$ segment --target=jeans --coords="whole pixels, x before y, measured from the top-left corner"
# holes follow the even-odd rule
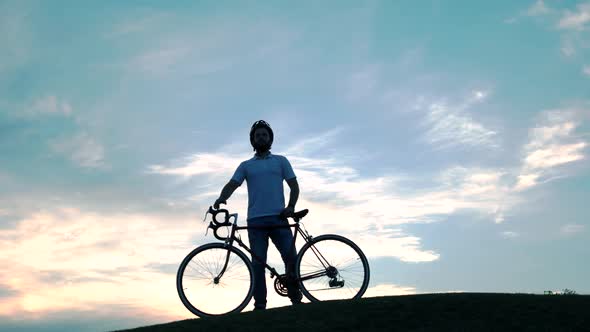
[[[280,253],[285,266],[285,270],[288,278],[287,286],[289,297],[293,303],[300,303],[302,296],[295,281],[294,269],[296,256],[296,251],[293,242],[293,236],[291,228],[272,228],[248,229],[248,235],[251,250],[259,259],[252,258],[254,278],[254,283],[253,296],[255,301],[254,307],[258,309],[262,309],[266,308],[266,302],[267,292],[265,274],[265,264],[267,259],[268,239],[270,238]],[[284,225],[288,224],[288,222],[279,218],[279,216],[265,216],[248,220],[248,226],[254,226],[258,227]]]

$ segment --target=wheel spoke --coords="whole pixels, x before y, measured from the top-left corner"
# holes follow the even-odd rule
[[[184,305],[193,313],[200,316],[220,315],[237,310],[241,310],[248,304],[251,295],[252,281],[252,274],[251,265],[247,257],[236,249],[231,249],[227,262],[228,249],[223,247],[223,244],[209,244],[195,250],[183,261],[177,277],[177,288]],[[224,273],[216,284],[214,280],[225,267]]]
[[[334,299],[350,299],[361,296],[367,288],[369,280],[369,269],[367,261],[360,249],[350,241],[342,237],[334,235],[327,235],[315,238],[312,244],[304,246],[298,260],[297,269],[302,291],[310,300],[315,301]],[[326,271],[320,275],[317,271]],[[329,266],[323,267],[327,261]]]

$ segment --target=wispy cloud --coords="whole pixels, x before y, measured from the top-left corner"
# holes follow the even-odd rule
[[[590,77],[590,65],[584,65],[582,69],[582,73],[585,75]]]
[[[543,112],[538,124],[529,131],[529,142],[524,148],[523,166],[516,185],[515,190],[522,190],[533,186],[540,182],[544,182],[549,180],[557,175],[555,168],[575,161],[581,160],[585,158],[584,150],[588,146],[587,142],[575,135],[575,130],[581,123],[575,118],[575,111],[561,110]]]
[[[579,160],[584,158],[583,149],[587,146],[587,142],[579,142],[574,144],[566,144],[550,146],[531,151],[525,160],[526,166],[535,169],[544,169]]]
[[[343,133],[344,129],[342,128],[336,128],[328,131],[319,135],[301,140],[293,144],[286,149],[284,153],[288,155],[295,155],[312,154],[315,152],[323,150],[327,146],[333,143],[333,140],[336,139],[339,134]]]
[[[54,95],[48,95],[33,102],[33,103],[26,111],[27,114],[32,115],[38,115],[42,114],[67,116],[71,115],[73,111],[70,103],[66,100],[61,100]]]
[[[560,228],[560,232],[565,235],[573,235],[584,232],[585,228],[585,225],[577,224],[569,224],[565,225]]]
[[[105,159],[105,149],[103,145],[86,133],[81,133],[73,137],[65,137],[53,140],[49,144],[50,148],[57,153],[65,156],[79,166],[87,168],[101,168],[106,166]]]
[[[534,3],[524,10],[521,11],[517,14],[502,21],[507,24],[513,24],[517,22],[524,17],[544,17],[556,13],[556,10],[547,6],[544,0],[538,0],[534,2]]]
[[[561,46],[560,50],[563,55],[567,57],[571,57],[576,53],[576,49],[575,44],[572,38],[572,37],[567,36],[562,38]]]
[[[517,238],[521,235],[519,233],[511,231],[506,231],[501,233],[502,237],[509,239]]]
[[[582,50],[588,48],[589,42],[586,32],[590,18],[590,2],[578,4],[575,9],[567,9],[563,10],[549,7],[545,1],[538,0],[526,10],[517,17],[526,17],[547,18],[540,22],[550,22],[551,27],[559,31],[561,35],[560,37],[561,41],[560,51],[562,55],[568,58],[572,58]],[[504,23],[515,23],[516,17],[506,22]]]
[[[517,17],[510,17],[502,21],[506,24],[513,24],[517,22],[518,21]]]
[[[289,155],[289,159],[293,165],[300,184],[305,192],[300,198],[298,206],[312,210],[313,220],[324,220],[320,223],[314,223],[314,228],[318,233],[338,231],[342,234],[353,234],[366,229],[377,221],[372,217],[368,219],[369,223],[356,222],[367,218],[365,210],[354,208],[366,200],[384,195],[384,184],[391,181],[391,178],[360,179],[356,169],[339,163],[331,159],[320,159]],[[171,175],[186,179],[196,176],[206,176],[207,183],[216,184],[216,190],[192,195],[189,199],[205,204],[209,204],[240,163],[251,156],[230,155],[222,153],[203,153],[172,162],[176,166],[168,167],[157,165],[147,167],[153,174]],[[392,255],[406,261],[430,261],[438,257],[435,253],[421,250],[419,239],[401,233],[385,230],[375,235],[365,234],[356,238],[368,255]],[[244,211],[247,205],[245,192],[235,192],[230,201],[231,208]],[[286,150],[294,152],[307,151],[304,147],[316,141],[307,139],[294,144]],[[335,137],[336,129],[319,136],[326,140]],[[386,251],[380,250],[384,244],[393,250]],[[347,209],[342,207],[348,205]]]
[[[126,37],[133,34],[150,33],[162,28],[164,25],[175,18],[172,14],[159,11],[159,12],[144,9],[139,11],[132,16],[114,24],[112,28],[103,35],[107,38],[117,38]]]
[[[496,141],[497,135],[496,131],[487,128],[482,124],[473,119],[468,112],[472,107],[486,99],[489,93],[482,90],[473,91],[472,95],[459,104],[452,105],[445,101],[441,101],[430,103],[427,107],[427,113],[425,118],[423,124],[427,129],[423,139],[439,148],[446,148],[463,145],[481,147],[492,148],[499,147]]]
[[[548,14],[552,12],[552,11],[553,10],[546,6],[545,2],[542,0],[538,0],[526,10],[526,15],[531,16],[540,16]]]
[[[347,98],[352,101],[358,101],[371,96],[375,94],[379,84],[379,66],[375,65],[369,65],[364,68],[351,74],[348,83],[348,89]]]
[[[590,2],[578,4],[577,9],[572,11],[570,10],[565,10],[559,18],[555,26],[559,30],[563,31],[561,38],[561,53],[565,56],[570,58],[577,54],[582,52],[583,49],[587,49],[590,42],[586,33],[590,19]]]
[[[141,72],[152,74],[164,74],[169,72],[189,55],[190,49],[188,45],[171,46],[173,47],[158,49],[141,54],[134,59],[134,66]]]
[[[220,153],[204,153],[202,154],[196,154],[179,160],[173,161],[171,166],[155,165],[148,166],[148,173],[179,176],[185,178],[189,178],[196,175],[217,174],[232,174],[240,163],[241,162],[249,158],[248,155],[240,155],[236,156]]]
[[[243,18],[234,20],[226,18],[221,21],[211,21],[209,25],[198,24],[185,26],[180,30],[168,28],[164,32],[154,33],[151,37],[155,46],[141,50],[127,65],[129,70],[149,75],[161,76],[184,75],[203,75],[222,71],[248,61],[258,60],[262,58],[277,59],[277,54],[284,52],[293,40],[297,39],[299,34],[295,30],[285,27],[277,22],[261,21],[251,22],[247,24],[238,24]],[[131,30],[141,29],[146,24],[139,22],[136,26],[132,25]]]
[[[370,177],[362,176],[358,169],[340,160],[306,156],[310,152],[305,146],[319,144],[328,149],[337,138],[340,128],[318,135],[321,140],[307,139],[296,142],[286,149],[303,191],[298,206],[309,208],[313,211],[308,218],[322,222],[312,222],[314,226],[326,231],[348,234],[356,238],[368,255],[377,256],[383,255],[397,257],[403,261],[430,261],[438,259],[438,253],[421,248],[420,239],[400,231],[401,224],[435,222],[442,216],[465,210],[474,211],[496,222],[503,222],[503,209],[508,209],[519,200],[510,196],[510,189],[503,178],[506,172],[498,169],[470,168],[453,167],[434,177],[429,188],[419,192],[403,189],[402,183],[415,180],[407,175],[390,174]],[[208,176],[207,182],[217,183],[220,189],[227,179],[218,175],[222,174],[229,178],[239,163],[250,156],[231,155],[219,153],[202,153],[173,162],[174,166],[166,167],[160,165],[150,166],[149,172],[176,176],[187,179],[194,176]],[[207,203],[217,192],[209,189],[205,193],[195,194],[190,198]]]
[[[586,24],[590,22],[590,3],[583,3],[578,5],[576,11],[565,10],[557,25],[559,29],[585,30]]]

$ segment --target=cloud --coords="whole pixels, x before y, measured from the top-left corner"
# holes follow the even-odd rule
[[[138,56],[134,61],[134,66],[136,66],[139,71],[151,74],[163,74],[172,70],[174,66],[189,55],[190,50],[188,45],[180,45],[167,48],[159,49],[147,52]]]
[[[440,148],[446,148],[464,145],[491,148],[499,147],[495,140],[497,133],[474,120],[467,112],[474,105],[481,102],[487,98],[489,92],[476,90],[472,95],[460,104],[454,105],[449,105],[446,101],[441,101],[430,103],[427,107],[427,113],[422,125],[427,128],[424,138],[428,143],[435,145]]]
[[[540,22],[551,22],[553,28],[561,32],[561,42],[560,51],[563,56],[570,58],[581,52],[581,49],[585,49],[589,47],[590,43],[586,33],[587,28],[590,21],[590,2],[579,4],[575,10],[566,9],[560,12],[557,9],[549,8],[544,1],[538,0],[524,12],[519,15],[520,16],[549,18]]]
[[[251,158],[251,156],[241,155],[232,156],[227,154],[204,153],[202,154],[197,154],[178,160],[172,162],[173,166],[153,165],[148,166],[148,173],[167,175],[174,175],[186,178],[198,175],[211,175],[220,174],[220,173],[233,175],[233,172],[242,161]]]
[[[577,224],[569,224],[565,225],[560,228],[560,232],[565,235],[572,235],[584,232],[585,228],[585,225]]]
[[[364,68],[363,69],[353,73],[350,77],[348,83],[348,89],[347,98],[352,101],[358,101],[371,96],[375,94],[378,86],[379,80],[379,67],[376,65],[372,65]]]
[[[297,142],[288,147],[285,151],[285,155],[301,155],[305,153],[310,154],[318,151],[327,146],[336,139],[338,135],[344,132],[344,128],[335,128],[321,134],[313,137],[304,139]]]
[[[562,37],[562,45],[560,50],[563,55],[567,57],[572,57],[576,52],[576,47],[574,46],[574,42],[571,37]]]
[[[55,152],[63,155],[69,158],[73,162],[79,166],[86,168],[101,168],[106,166],[104,158],[105,158],[105,150],[102,144],[101,144],[87,134],[85,133],[81,133],[73,137],[63,138],[54,140],[49,143],[51,149]]]
[[[552,10],[546,6],[543,0],[538,0],[526,10],[526,15],[531,16],[540,16],[544,15],[549,14]]]
[[[367,289],[363,297],[370,297],[391,296],[398,295],[407,295],[416,294],[416,289],[413,287],[401,286],[393,284],[378,284]]]
[[[587,37],[586,31],[587,33],[588,22],[590,22],[590,2],[577,5],[577,11],[564,10],[564,12],[556,24],[556,29],[563,31],[561,44],[561,53],[567,57],[572,57],[582,49],[586,49],[590,46],[590,41]]]
[[[160,29],[166,23],[175,19],[175,16],[169,13],[165,13],[160,11],[156,11],[141,9],[132,17],[128,18],[114,24],[112,28],[103,35],[107,38],[118,38],[127,37],[130,35],[144,33],[152,33],[156,30]]]
[[[575,129],[580,126],[580,120],[577,118],[575,110],[553,110],[542,113],[538,124],[533,128],[529,130],[529,141],[525,146],[522,167],[515,190],[519,191],[532,187],[540,182],[548,181],[562,173],[557,171],[557,167],[580,160],[585,159],[584,152],[589,143],[575,135]]]
[[[520,18],[527,17],[541,17],[553,14],[557,11],[547,6],[543,0],[538,0],[530,6],[525,10],[520,12],[514,16],[513,16],[502,21],[506,24],[513,24],[517,22]]]
[[[590,65],[584,65],[582,69],[582,73],[585,75],[590,77]]]
[[[54,95],[50,95],[36,100],[27,112],[29,114],[40,114],[59,115],[68,116],[72,114],[72,106],[67,101],[61,100],[61,101]]]
[[[19,292],[11,287],[4,286],[1,282],[0,285],[0,299],[6,298],[13,297],[19,294]]]
[[[381,178],[364,180],[358,179],[358,171],[352,168],[341,165],[332,160],[314,159],[294,156],[289,158],[296,172],[300,185],[305,191],[305,197],[301,196],[297,206],[301,208],[308,208],[313,211],[313,220],[324,220],[319,224],[313,226],[317,234],[337,231],[344,235],[356,233],[366,228],[367,224],[360,224],[355,221],[365,218],[362,212],[351,208],[343,210],[339,204],[349,204],[353,207],[359,204],[359,200],[364,200],[376,196],[383,195],[383,184],[389,180]],[[149,166],[150,172],[163,175],[172,175],[186,179],[196,176],[207,176],[207,183],[217,183],[218,189],[226,182],[240,162],[251,157],[242,157],[219,153],[196,154],[180,161],[173,162],[176,166],[171,167],[155,166]],[[359,237],[359,243],[368,255],[383,255],[382,248],[375,244],[380,243],[396,249],[388,251],[384,255],[394,255],[408,261],[426,261],[436,259],[437,255],[431,252],[424,252],[419,249],[419,239],[402,234],[389,232],[381,237],[368,235]],[[236,211],[246,210],[247,202],[244,190],[238,191],[232,197],[229,203],[232,209]],[[200,201],[204,204],[210,203],[211,197],[215,197],[220,191],[208,192],[191,195],[189,199]],[[286,150],[300,151],[302,146],[313,142],[305,139]],[[329,137],[334,132],[330,131],[321,137]],[[339,220],[339,223],[327,222],[329,220]]]
[[[283,59],[285,55],[277,56],[277,53],[285,51],[293,40],[298,39],[299,33],[276,22],[261,21],[249,22],[242,22],[247,19],[236,17],[229,17],[208,22],[192,22],[182,25],[182,30],[176,30],[172,27],[178,26],[176,21],[160,31],[155,31],[150,35],[152,47],[141,50],[125,66],[134,74],[138,72],[143,74],[155,76],[182,75],[203,75],[223,71],[245,62],[263,59]],[[123,29],[138,31],[143,30],[147,22],[139,22]],[[157,21],[170,18],[181,20],[183,18],[168,15],[153,19]],[[118,26],[115,31],[122,28]]]
[[[525,160],[526,166],[535,169],[545,169],[583,159],[584,157],[583,150],[588,144],[584,142],[580,142],[573,144],[567,144],[555,145],[535,150],[529,153]]]
[[[422,248],[421,239],[403,231],[404,224],[437,222],[452,214],[468,212],[498,224],[505,222],[505,213],[525,200],[520,191],[564,175],[556,169],[584,157],[582,150],[588,145],[575,134],[581,119],[572,112],[559,110],[544,112],[537,123],[529,132],[529,140],[523,148],[524,154],[516,170],[510,168],[464,167],[453,166],[428,176],[430,182],[418,181],[425,175],[391,174],[363,176],[359,169],[353,166],[355,160],[334,159],[329,156],[312,157],[317,149],[328,150],[333,149],[333,144],[345,130],[341,128],[326,131],[313,138],[296,141],[285,149],[286,153],[296,172],[302,191],[298,206],[312,211],[306,219],[315,229],[316,234],[331,232],[351,237],[370,257],[392,256],[406,262],[428,262],[439,258],[439,253]],[[173,175],[187,179],[196,176],[207,176],[207,183],[217,183],[220,189],[226,180],[218,175],[230,176],[240,162],[251,157],[245,155],[218,153],[197,153],[192,156],[172,162],[170,166],[155,165],[149,167],[151,173]],[[489,91],[475,90],[466,100],[455,108],[460,115],[472,106],[488,97]],[[194,200],[210,201],[219,192],[208,190],[189,197]],[[449,107],[431,103],[428,110],[439,113],[438,119],[450,112]],[[483,140],[477,135],[458,136],[463,144]],[[242,190],[239,206],[245,209],[246,199]],[[517,237],[518,233],[502,233],[503,237]],[[412,184],[420,182],[422,186],[418,189]]]
[[[323,149],[330,149],[337,140],[342,129],[334,129],[318,135],[318,139],[305,139],[295,142],[286,148],[302,190],[298,208],[308,208],[312,211],[306,220],[310,222],[317,234],[332,232],[353,237],[369,256],[393,256],[403,261],[424,262],[438,259],[439,255],[433,251],[423,249],[419,238],[406,233],[400,227],[405,224],[435,222],[448,215],[462,211],[473,211],[500,224],[504,218],[504,212],[520,200],[511,195],[510,187],[506,182],[507,171],[499,169],[452,167],[434,176],[428,175],[431,180],[424,189],[417,190],[411,186],[414,181],[422,181],[423,173],[415,177],[392,174],[369,176],[361,176],[360,170],[350,165],[355,160],[341,160],[328,157],[312,157],[307,154],[315,155],[313,147],[320,144]],[[147,167],[152,174],[171,175],[187,180],[193,177],[205,177],[203,181],[218,187],[212,192],[209,187],[189,195],[189,199],[207,203],[216,195],[240,162],[251,157],[224,153],[198,153],[189,157],[173,161],[170,166],[155,165]],[[240,190],[233,195],[240,195],[237,206],[234,196],[230,201],[232,210],[246,209],[245,190]],[[475,98],[484,98],[483,92],[474,94]]]
[[[537,180],[539,179],[540,175],[539,173],[529,173],[531,174],[526,174],[518,175],[517,180],[517,182],[514,189],[517,191],[523,190],[533,186],[537,184]]]
[[[503,21],[505,24],[513,24],[517,22],[519,20],[515,17],[511,17],[506,19]]]
[[[310,199],[342,209],[381,226],[420,222],[435,222],[437,216],[450,214],[462,209],[473,209],[485,211],[485,213],[495,213],[503,188],[500,180],[503,172],[495,170],[455,167],[445,170],[429,184],[431,187],[417,192],[405,191],[401,184],[405,182],[411,183],[413,179],[390,176],[385,176],[370,178],[361,178],[355,169],[329,164],[328,160],[323,161],[324,165],[320,168],[305,167],[300,165],[314,164],[312,159],[300,164],[295,157],[293,163],[297,170],[301,185],[306,191],[306,196]]]
[[[75,313],[93,313],[93,317],[116,312],[115,307],[134,317],[142,317],[147,322],[184,319],[191,317],[190,313],[183,307],[174,291],[170,291],[170,283],[182,258],[196,245],[212,240],[194,236],[190,230],[194,222],[193,216],[178,216],[174,218],[161,218],[152,215],[136,214],[100,214],[72,208],[56,208],[24,217],[15,229],[0,231],[0,282],[4,289],[11,289],[10,297],[0,300],[1,327],[19,328],[55,324],[77,328],[76,321],[65,322],[60,316]],[[366,296],[378,296],[415,293],[414,288],[388,284],[380,284],[369,289]],[[76,316],[79,321],[85,322],[92,319],[82,314]],[[15,322],[7,318],[17,316],[29,323]],[[278,304],[270,294],[272,306]],[[387,243],[387,239],[380,239],[382,243]],[[35,251],[35,256],[26,254]],[[415,238],[408,242],[417,243]],[[10,266],[10,273],[5,269]]]
[[[506,231],[501,233],[502,237],[507,238],[505,239],[510,239],[519,237],[520,235],[519,233],[511,231]]]
[[[586,28],[586,24],[590,22],[590,3],[584,3],[582,4],[578,4],[577,11],[566,10],[560,19],[557,25],[558,29],[573,30],[583,30]]]
[[[373,258],[384,257],[394,257],[403,262],[410,262],[417,263],[434,261],[439,259],[440,255],[432,250],[425,250],[421,244],[421,239],[415,236],[407,235],[400,231],[393,231],[389,232],[376,230],[372,233],[368,233],[367,231],[355,232],[355,234],[344,234],[355,242],[363,251],[367,257]],[[344,218],[339,221],[346,223],[353,222],[352,218],[344,219]],[[355,220],[363,220],[358,218],[363,217],[357,214]]]
[[[169,316],[180,317],[185,313],[175,292],[170,292],[169,282],[174,273],[171,265],[180,263],[180,259],[186,255],[194,245],[194,241],[203,242],[201,231],[196,237],[193,231],[196,217],[187,215],[178,215],[174,218],[151,215],[122,213],[115,214],[95,213],[74,208],[55,207],[23,218],[13,229],[0,229],[0,282],[3,288],[12,290],[11,297],[0,303],[0,315],[31,315],[44,316],[54,312],[77,310],[97,310],[126,302],[154,316],[159,312]],[[144,290],[151,289],[148,296]]]

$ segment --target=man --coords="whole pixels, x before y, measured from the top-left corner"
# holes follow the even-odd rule
[[[234,191],[246,180],[248,191],[248,226],[254,226],[259,228],[248,229],[248,234],[251,250],[260,260],[252,258],[254,273],[254,310],[266,309],[266,298],[267,294],[264,264],[267,258],[268,241],[269,237],[279,251],[284,262],[288,280],[287,286],[289,298],[293,304],[301,303],[302,296],[294,279],[294,267],[296,252],[293,243],[293,235],[290,228],[264,228],[268,226],[286,225],[287,221],[281,217],[293,215],[299,192],[298,182],[289,161],[284,156],[271,154],[270,150],[274,139],[274,135],[270,125],[262,120],[258,120],[252,126],[250,132],[250,142],[256,152],[254,157],[241,163],[230,180],[223,188],[219,198],[214,202],[214,208],[218,209],[220,204],[225,204]],[[285,208],[285,201],[283,191],[283,179],[289,184],[290,192],[289,204]]]

